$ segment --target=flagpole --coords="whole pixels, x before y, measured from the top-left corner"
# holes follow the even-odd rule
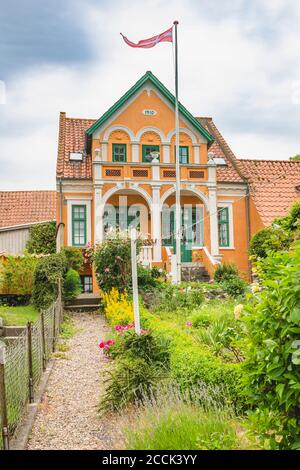
[[[176,245],[176,282],[179,283],[181,282],[181,219],[180,196],[180,181],[179,142],[179,117],[178,94],[178,44],[177,31],[178,21],[174,21],[175,51],[175,128],[176,132],[175,145],[176,153],[175,151],[176,169],[176,196],[175,223]]]

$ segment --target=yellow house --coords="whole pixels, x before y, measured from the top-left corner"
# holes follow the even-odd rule
[[[175,169],[175,99],[169,90],[149,71],[97,120],[67,118],[65,113],[60,114],[57,172],[57,222],[64,224],[63,244],[85,248],[89,244],[100,243],[112,227],[126,229],[134,226],[153,242],[142,249],[141,260],[144,264],[161,266],[172,272],[174,265],[175,242],[174,237]],[[210,118],[195,118],[181,103],[179,107],[180,129],[180,158],[182,225],[182,260],[183,278],[210,278],[219,262],[233,262],[246,277],[249,272],[247,251],[251,232],[251,217],[256,229],[264,225],[254,204],[250,199],[249,182],[243,175],[243,167],[236,158]],[[91,269],[88,265],[83,279],[86,291],[96,288]]]

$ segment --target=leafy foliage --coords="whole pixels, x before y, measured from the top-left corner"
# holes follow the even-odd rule
[[[254,431],[262,440],[267,445],[274,449],[283,449],[300,448],[300,410],[299,406],[300,400],[300,279],[300,243],[292,251],[288,252],[269,254],[267,258],[259,263],[261,279],[263,290],[252,297],[250,304],[246,308],[247,313],[245,317],[248,327],[250,338],[250,344],[245,368],[248,379],[247,383],[250,402],[255,406],[260,405],[252,415],[254,426]]]
[[[238,298],[239,297],[244,296],[245,293],[247,288],[247,282],[238,277],[232,277],[227,279],[222,282],[222,286],[225,292],[229,295],[234,298]]]
[[[290,157],[290,161],[300,161],[300,154],[296,154],[295,156]]]
[[[78,271],[80,270],[82,266],[84,261],[84,257],[81,249],[80,248],[72,247],[63,247],[62,250],[61,250],[66,259],[66,267],[68,270],[71,269]]]
[[[0,292],[6,294],[31,295],[33,286],[34,273],[35,267],[38,261],[37,257],[26,252],[24,255],[16,256],[9,256],[5,258],[0,263]]]
[[[92,259],[93,259],[96,275],[97,282],[99,286],[103,291],[108,292],[117,287],[119,291],[130,290],[132,281],[131,280],[131,242],[130,238],[119,233],[118,233],[113,236],[107,238],[100,244],[95,247]],[[137,243],[137,252],[139,249],[139,243]]]
[[[280,226],[273,226],[262,229],[255,234],[251,240],[249,254],[256,260],[267,257],[268,253],[272,251],[278,251],[283,250],[289,248],[291,241],[291,237],[289,233]]]
[[[26,248],[29,253],[42,254],[52,254],[56,252],[56,222],[50,222],[48,223],[40,224],[32,226],[29,231],[29,238],[26,244]]]
[[[79,273],[73,269],[69,269],[66,274],[63,283],[63,296],[64,300],[68,301],[74,299],[81,293],[82,289]]]
[[[238,270],[234,263],[224,263],[223,264],[219,264],[216,269],[214,274],[214,278],[215,282],[220,283],[227,280],[238,276]]]
[[[160,294],[160,300],[156,307],[156,310],[173,312],[178,310],[187,309],[191,310],[197,308],[202,304],[204,300],[204,296],[203,291],[200,287],[188,287],[178,286],[167,283],[165,287]]]
[[[47,256],[40,259],[37,264],[34,273],[34,282],[32,296],[32,302],[35,307],[40,309],[43,308],[47,308],[56,298],[58,294],[58,284],[60,280],[62,282],[66,269],[66,261],[65,256],[61,253]]]

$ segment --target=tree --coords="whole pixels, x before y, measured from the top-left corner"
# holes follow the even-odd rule
[[[26,244],[26,248],[29,253],[42,254],[51,254],[56,252],[56,222],[48,222],[50,223],[39,224],[31,227],[29,233],[29,238]]]
[[[300,154],[298,154],[292,157],[290,157],[290,161],[300,161]]]

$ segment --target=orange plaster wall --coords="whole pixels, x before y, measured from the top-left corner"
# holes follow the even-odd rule
[[[250,196],[250,223],[251,233],[251,237],[258,231],[263,228],[264,228],[264,225],[257,210],[254,202],[252,196]]]

